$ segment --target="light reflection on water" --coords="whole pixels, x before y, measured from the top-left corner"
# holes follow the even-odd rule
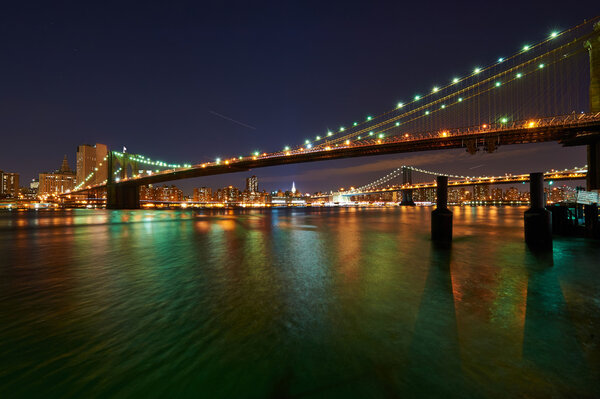
[[[532,254],[523,245],[522,208],[453,208],[455,239],[451,250],[437,250],[429,244],[429,208],[217,211],[82,211],[0,212],[0,397],[93,397],[97,396],[190,397],[527,397],[598,396],[600,375],[600,300],[599,249],[597,243],[576,239],[556,239],[553,257]]]

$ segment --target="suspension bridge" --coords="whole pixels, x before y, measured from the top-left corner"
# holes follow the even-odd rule
[[[370,115],[344,125],[333,131],[329,130],[305,139],[300,144],[269,152],[255,151],[245,155],[230,156],[197,162],[169,163],[138,154],[110,151],[95,170],[66,195],[105,193],[109,209],[139,208],[139,186],[169,181],[243,171],[262,167],[398,153],[455,149],[463,149],[472,155],[479,151],[494,152],[503,146],[530,143],[557,142],[565,146],[587,145],[587,189],[600,190],[600,27],[598,17],[567,30],[551,33],[536,43],[525,45],[509,56],[499,58],[483,66],[476,66],[466,73],[449,78],[445,84],[437,84],[405,101],[396,103],[393,108],[377,115]]]
[[[328,196],[334,198],[347,198],[364,196],[394,192],[403,192],[403,202],[408,205],[412,200],[412,191],[420,189],[429,189],[436,188],[437,184],[434,177],[441,176],[449,177],[448,187],[462,187],[482,185],[491,185],[525,183],[530,181],[530,174],[507,174],[499,176],[470,176],[446,174],[442,172],[430,171],[411,166],[402,166],[365,185],[355,188],[333,192]],[[585,180],[587,176],[587,166],[561,170],[553,170],[544,172],[544,181],[564,181]],[[413,172],[418,172],[427,177],[427,181],[417,182],[413,181]],[[396,179],[401,179],[401,183],[388,184]]]

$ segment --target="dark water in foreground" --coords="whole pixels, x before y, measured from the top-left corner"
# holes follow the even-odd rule
[[[318,398],[345,397],[471,397],[498,398],[599,397],[600,387],[600,245],[580,239],[557,239],[553,256],[536,257],[523,246],[522,208],[455,208],[455,240],[451,251],[434,250],[429,241],[429,208],[383,209],[276,210],[239,212],[161,211],[82,211],[0,212],[0,398],[27,397],[295,397]]]

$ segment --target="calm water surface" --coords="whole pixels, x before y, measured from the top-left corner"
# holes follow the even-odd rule
[[[556,239],[552,256],[533,255],[523,244],[522,208],[455,208],[455,240],[450,251],[432,248],[429,239],[429,208],[220,211],[125,211],[79,210],[0,213],[0,398],[41,397],[196,397],[219,398],[272,397],[328,398],[335,397],[466,397],[499,398],[600,397],[600,247],[597,242],[574,239]]]

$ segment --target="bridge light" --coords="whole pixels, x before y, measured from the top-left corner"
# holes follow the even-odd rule
[[[522,77],[522,73],[517,73],[516,76],[516,78],[521,78]]]
[[[419,95],[415,95],[414,100],[417,101],[422,97]]]
[[[381,133],[378,135],[378,139],[379,137],[380,139],[384,137],[384,135],[385,134]]]
[[[367,121],[369,121],[373,118],[371,116],[367,116]]]
[[[501,86],[501,82],[496,82],[495,85],[496,87],[500,87]]]
[[[400,122],[396,122],[395,125],[395,126],[399,126],[400,124]]]
[[[401,102],[400,102],[397,104],[397,108],[401,108],[405,105]]]
[[[410,134],[406,133],[405,132],[404,137],[409,137],[409,135]]]
[[[553,183],[553,180],[550,180],[549,183],[549,185],[553,185],[554,181]]]
[[[477,67],[476,67],[473,72],[475,74],[477,74],[481,72],[481,68]]]
[[[509,120],[505,117],[504,117],[500,119],[501,123],[507,123],[508,121]]]
[[[316,140],[320,140],[322,138],[320,136],[316,136]]]
[[[545,64],[541,63],[540,65],[539,63],[539,67],[540,69],[544,68]]]
[[[284,149],[285,151],[289,151],[290,147],[289,146],[285,146]]]
[[[443,104],[441,105],[441,109],[443,109],[447,106],[444,104]]]
[[[462,102],[463,100],[462,96],[461,98],[460,96],[458,99],[458,102]]]
[[[453,82],[454,84],[459,82],[460,79],[458,78],[453,78],[452,80],[452,84]]]
[[[523,48],[523,50],[524,52],[529,50],[530,48],[530,46],[529,45],[525,45]]]
[[[342,125],[339,130],[341,131],[339,132],[343,132],[345,129]]]
[[[350,143],[350,140],[346,140],[345,143],[347,145],[351,144]]]
[[[427,109],[425,112],[425,115],[429,115],[430,113],[429,109],[428,111]]]
[[[372,131],[370,131],[369,134],[369,136],[373,136],[374,132]]]
[[[357,126],[359,124],[357,122],[353,122],[353,126]]]
[[[433,93],[434,91],[434,93],[439,91],[439,87],[435,86],[434,86],[432,90]]]
[[[487,124],[483,124],[482,127],[484,129],[485,129],[489,126]]]
[[[330,131],[328,131],[327,134],[327,136],[331,136],[334,134]]]
[[[498,59],[498,63],[502,63],[504,60],[505,59],[501,57]]]
[[[358,136],[357,139],[360,140],[361,140],[361,136]]]
[[[308,150],[309,149],[313,147],[311,146],[313,145],[309,144],[306,146]]]
[[[221,158],[216,158],[216,162],[218,165],[221,161]]]
[[[307,139],[306,141],[305,139],[305,144],[309,144],[310,142],[311,141]]]
[[[554,31],[552,33],[551,31],[550,38],[556,38],[558,36],[558,32]]]

